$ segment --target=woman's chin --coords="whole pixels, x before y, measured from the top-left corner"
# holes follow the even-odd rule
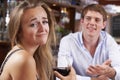
[[[41,45],[45,45],[47,41],[44,40],[37,43],[37,44]]]

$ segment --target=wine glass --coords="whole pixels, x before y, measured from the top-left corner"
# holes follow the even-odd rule
[[[55,63],[53,67],[53,70],[56,71],[57,71],[64,76],[67,76],[69,74],[70,70],[70,61],[68,57],[69,56],[64,56],[65,64],[67,66],[61,67],[57,67],[57,57],[58,59],[57,55],[55,58],[54,56],[54,63]]]

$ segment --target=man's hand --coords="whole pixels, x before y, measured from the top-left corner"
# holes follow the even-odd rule
[[[88,67],[87,72],[89,75],[93,76],[104,75],[110,78],[113,78],[115,75],[115,71],[111,66],[111,60],[106,60],[102,65],[98,65],[92,66],[92,65]]]

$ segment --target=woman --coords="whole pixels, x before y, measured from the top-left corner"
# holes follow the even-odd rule
[[[41,2],[33,3],[31,3],[27,1],[24,1],[16,7],[12,12],[10,16],[9,29],[9,34],[12,47],[12,48],[7,55],[1,67],[1,71],[0,80],[41,80],[52,80],[53,73],[52,66],[52,56],[51,49],[50,47],[52,42],[55,42],[54,19],[53,15],[52,14],[52,10],[45,4]],[[70,76],[65,77],[56,72],[55,71],[56,76],[59,75],[57,76],[63,79],[61,80],[67,80],[69,79],[68,77]],[[75,74],[74,70],[71,67],[71,73],[69,74],[72,74],[72,72]]]

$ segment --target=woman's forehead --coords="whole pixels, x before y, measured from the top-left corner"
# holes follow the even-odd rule
[[[32,8],[25,10],[22,16],[22,19],[21,19],[23,22],[28,21],[35,17],[38,18],[43,18],[41,17],[47,18],[47,14],[45,10],[44,11],[44,7],[43,9],[40,5],[39,7]]]

